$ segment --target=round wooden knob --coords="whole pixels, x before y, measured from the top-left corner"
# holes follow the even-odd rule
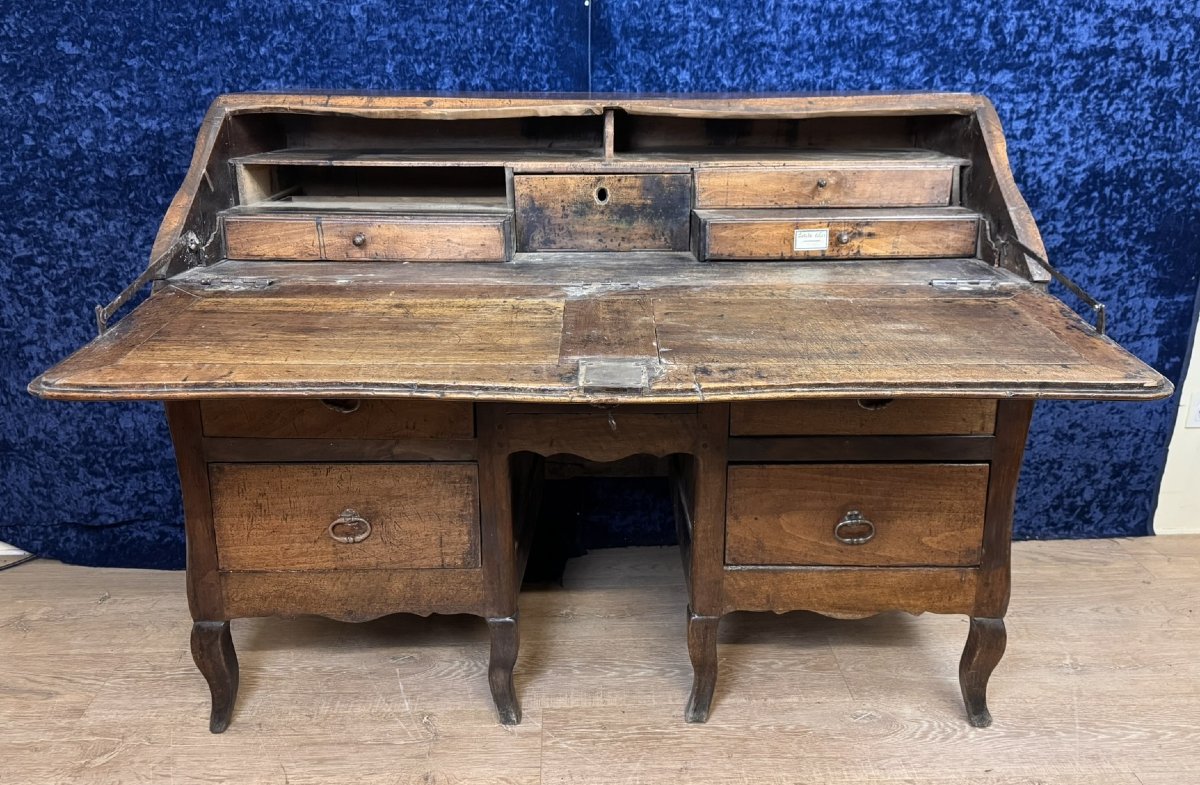
[[[365,245],[366,239],[366,235],[360,232],[355,234],[352,239],[352,244],[357,247],[361,247]]]
[[[347,508],[330,524],[327,530],[330,537],[337,542],[345,544],[355,544],[364,541],[371,535],[372,529],[371,524],[366,519],[359,516],[355,510]]]
[[[846,512],[842,518],[836,525],[834,529],[834,537],[840,542],[847,545],[861,545],[867,543],[874,537],[876,532],[874,524],[857,510],[851,510]]]

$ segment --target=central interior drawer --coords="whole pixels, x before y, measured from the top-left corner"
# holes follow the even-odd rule
[[[946,258],[971,257],[976,253],[978,214],[962,208],[901,208],[886,210],[792,210],[772,209],[750,210],[694,210],[696,253],[700,260],[751,260],[837,258]]]
[[[478,478],[476,464],[447,462],[380,464],[209,464],[213,516],[220,570],[228,571],[330,570],[334,569],[471,568],[480,566]]]
[[[739,565],[879,566],[973,566],[980,562],[989,472],[988,464],[770,464],[762,465],[732,465],[728,468],[726,564]]]
[[[691,175],[681,174],[627,175],[621,174],[596,175],[514,175],[514,187],[518,251],[686,251],[689,247],[689,213],[692,202]]]

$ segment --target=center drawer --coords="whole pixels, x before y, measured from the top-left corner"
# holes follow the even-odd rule
[[[731,465],[728,470],[726,564],[737,565],[888,566],[973,566],[980,562],[989,472],[988,464],[773,464],[765,465]]]
[[[222,571],[257,571],[416,568],[471,568],[480,566],[478,481],[475,463],[397,464],[209,464],[209,474],[219,565]]]
[[[518,251],[686,251],[689,247],[689,216],[692,200],[692,176],[684,174],[629,175],[603,174],[599,175],[515,175],[514,186]]]

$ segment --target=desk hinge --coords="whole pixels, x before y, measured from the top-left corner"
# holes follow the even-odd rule
[[[171,267],[181,254],[194,256],[200,252],[204,246],[194,232],[188,231],[181,235],[169,249],[155,260],[133,281],[124,288],[111,302],[103,306],[95,305],[95,313],[98,335],[104,335],[109,328],[109,320],[126,304],[132,299],[141,288],[151,281],[161,279],[163,271]]]
[[[1095,328],[1100,335],[1105,335],[1107,326],[1107,309],[1105,304],[1096,299],[1065,273],[1053,266],[1041,255],[1014,237],[1002,234],[993,237],[991,222],[985,219],[982,222],[987,241],[996,251],[997,259],[1002,258],[1007,245],[1011,245],[1045,269],[1054,279],[1091,308],[1096,321]]]
[[[928,282],[933,288],[939,291],[970,292],[978,292],[989,293],[1013,289],[1013,284],[1005,281],[982,279],[967,279],[951,278],[949,279],[933,279]]]

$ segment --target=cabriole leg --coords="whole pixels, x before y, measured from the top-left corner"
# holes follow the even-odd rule
[[[210,731],[214,733],[223,733],[229,725],[239,685],[239,667],[231,635],[229,621],[195,621],[191,633],[191,651],[195,664],[207,681],[210,689],[211,697]]]
[[[988,727],[993,721],[987,705],[986,693],[989,677],[1003,655],[1006,647],[1006,631],[1003,619],[993,618],[971,617],[968,637],[959,666],[959,681],[969,721],[975,727]]]
[[[499,714],[500,722],[505,725],[515,725],[521,722],[521,710],[514,690],[513,672],[518,653],[519,643],[518,615],[487,619],[491,640],[489,668],[489,682],[493,698]]]
[[[689,654],[693,668],[693,685],[685,711],[685,721],[703,723],[707,720],[717,678],[717,637],[719,617],[701,616],[693,613],[689,606],[687,636]]]

